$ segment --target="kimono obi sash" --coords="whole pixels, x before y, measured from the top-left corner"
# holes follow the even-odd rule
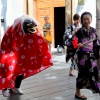
[[[82,47],[82,51],[88,52],[92,52],[93,50],[93,40],[90,40],[86,41],[83,43],[85,45]]]

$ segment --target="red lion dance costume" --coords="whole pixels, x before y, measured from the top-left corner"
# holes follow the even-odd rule
[[[4,96],[10,96],[8,89],[15,89],[19,94],[23,94],[23,93],[20,88],[21,80],[38,73],[49,67],[53,65],[53,64],[50,52],[49,51],[48,46],[46,42],[39,32],[37,28],[37,23],[35,19],[29,17],[28,15],[25,15],[20,17],[15,20],[13,25],[7,30],[3,38],[1,43],[0,60],[0,89],[1,89]],[[16,86],[19,84],[19,85],[17,88]]]

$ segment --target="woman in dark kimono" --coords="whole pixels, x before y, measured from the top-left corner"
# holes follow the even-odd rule
[[[90,89],[94,92],[92,93],[100,93],[100,84],[98,69],[97,61],[99,57],[99,50],[98,41],[96,33],[96,30],[90,26],[90,25],[92,21],[92,17],[91,13],[87,12],[85,12],[81,15],[81,19],[82,27],[78,30],[76,34],[75,34],[78,39],[78,45],[77,45],[79,50],[78,50],[77,54],[78,60],[77,64],[78,68],[78,75],[76,81],[76,89],[75,98],[80,99],[86,100],[87,98],[83,95],[81,93],[80,89],[85,89],[83,88]]]

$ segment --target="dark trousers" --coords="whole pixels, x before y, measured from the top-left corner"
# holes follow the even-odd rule
[[[23,78],[23,75],[19,75],[21,76],[17,76],[15,82],[15,88],[20,88],[21,83]],[[6,90],[7,90],[7,88],[3,89]]]
[[[23,78],[23,75],[19,75],[21,76],[17,76],[15,82],[15,88],[20,88],[21,83]]]

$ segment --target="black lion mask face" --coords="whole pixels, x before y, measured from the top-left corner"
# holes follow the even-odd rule
[[[31,33],[32,34],[36,32],[37,25],[31,20],[27,19],[23,22],[23,29],[25,33]]]

